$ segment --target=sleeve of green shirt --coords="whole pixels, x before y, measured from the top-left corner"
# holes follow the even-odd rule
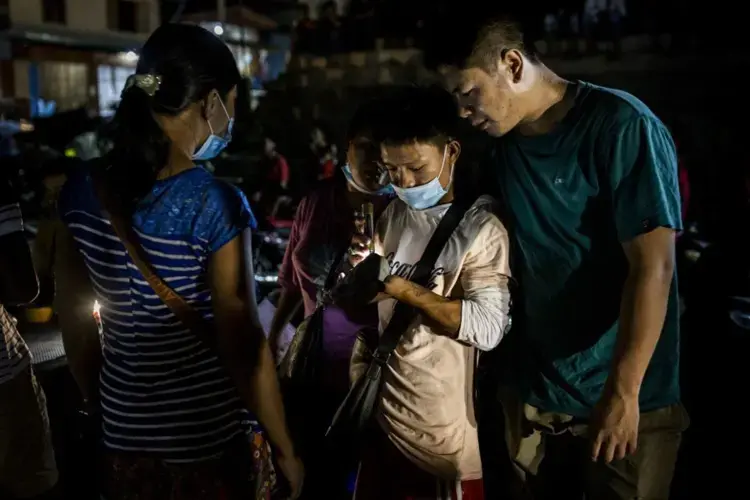
[[[659,227],[664,227],[678,230],[682,230],[678,175],[678,164],[674,142],[665,126],[655,117],[641,116],[616,125],[609,136],[611,140],[608,170],[616,228],[619,240],[625,242]]]

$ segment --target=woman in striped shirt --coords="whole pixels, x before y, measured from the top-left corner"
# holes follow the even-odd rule
[[[128,80],[113,125],[114,149],[103,163],[70,176],[61,193],[58,206],[62,222],[57,250],[58,310],[72,372],[90,405],[100,407],[104,450],[103,495],[109,499],[167,499],[268,498],[270,484],[256,484],[262,471],[252,470],[253,412],[266,430],[276,451],[279,465],[297,497],[304,473],[287,431],[272,358],[255,313],[246,241],[255,222],[242,192],[217,180],[193,162],[215,157],[230,140],[239,75],[234,58],[222,41],[198,26],[167,24],[155,30],[143,48],[135,74]],[[178,320],[144,279],[113,230],[93,187],[91,172],[99,167],[105,185],[128,215],[145,256],[160,277],[215,327],[216,349]],[[101,305],[102,332],[101,341],[90,313],[95,298]]]

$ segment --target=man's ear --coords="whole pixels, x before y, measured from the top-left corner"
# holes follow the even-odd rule
[[[501,59],[502,65],[508,76],[511,82],[516,83],[520,82],[523,75],[524,65],[525,61],[523,55],[519,50],[513,49],[504,52]]]
[[[448,155],[452,162],[452,165],[455,165],[460,155],[461,151],[461,147],[460,143],[456,140],[451,140],[447,145]]]

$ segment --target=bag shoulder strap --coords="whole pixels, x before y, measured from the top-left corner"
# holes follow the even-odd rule
[[[208,323],[197,310],[190,305],[185,299],[176,292],[161,278],[157,275],[152,265],[148,262],[147,257],[130,222],[125,220],[121,207],[111,196],[100,174],[91,173],[94,187],[99,203],[106,214],[116,235],[124,246],[134,264],[157,295],[177,318],[193,333],[205,341],[213,343],[213,336],[209,334],[210,330]]]
[[[425,287],[436,263],[444,247],[462,220],[466,212],[473,204],[473,199],[471,203],[456,201],[449,208],[437,226],[413,272],[411,281]],[[374,361],[384,365],[388,360],[400,341],[402,336],[418,313],[417,309],[398,301],[395,307],[393,315],[382,335],[377,349],[374,354]]]
[[[337,279],[339,270],[345,258],[348,254],[348,245],[343,251],[339,252],[332,263],[330,268],[328,271],[324,285],[324,290],[329,291],[335,286]]]

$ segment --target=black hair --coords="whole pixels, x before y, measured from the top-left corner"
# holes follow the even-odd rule
[[[429,22],[427,27],[423,53],[423,62],[428,69],[437,69],[443,66],[451,66],[460,68],[477,67],[490,71],[494,70],[495,63],[507,50],[518,50],[534,61],[538,60],[538,55],[532,40],[527,39],[524,25],[518,18],[506,13],[500,14],[493,11],[492,7],[473,9],[463,8],[449,15],[442,15]]]
[[[455,101],[449,92],[438,86],[409,86],[390,89],[382,96],[364,103],[358,108],[350,122],[347,136],[348,142],[358,137],[365,136],[377,143],[402,144],[414,142],[429,142],[441,147],[449,140],[456,136],[459,119]]]
[[[122,99],[111,124],[110,132],[114,147],[107,158],[106,180],[121,199],[125,209],[131,210],[151,189],[160,170],[169,162],[170,141],[156,120],[155,115],[177,116],[192,104],[204,99],[215,89],[223,100],[241,78],[234,58],[229,48],[217,37],[208,31],[196,25],[178,24],[165,24],[156,29],[143,46],[136,70],[136,75],[152,75],[160,78],[158,89],[152,96],[135,84],[123,90]]]

